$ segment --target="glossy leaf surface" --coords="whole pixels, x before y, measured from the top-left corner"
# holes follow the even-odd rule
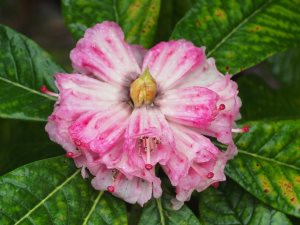
[[[296,0],[260,0],[256,1],[248,0],[242,1],[234,0],[230,1],[214,0],[198,0],[196,4],[176,26],[171,38],[173,39],[184,38],[190,40],[198,46],[206,46],[207,50],[207,57],[215,57],[218,68],[223,72],[227,71],[231,74],[235,74],[260,62],[273,54],[281,51],[290,46],[294,46],[299,45],[300,33],[300,2]]]
[[[237,156],[229,162],[226,170],[227,174],[237,182],[244,188],[262,201],[281,211],[295,216],[300,217],[300,153],[299,149],[300,143],[300,120],[282,120],[284,121],[272,122],[262,121],[249,123],[251,127],[250,132],[239,136],[235,139],[239,152]]]
[[[28,165],[19,168],[5,175],[0,178],[0,224],[41,224],[45,225],[50,224],[77,224],[104,225],[127,224],[127,218],[125,204],[120,200],[113,197],[109,194],[95,191],[90,185],[90,182],[85,180],[81,177],[80,170],[76,169],[72,160],[66,159],[63,157],[58,157],[50,159],[38,161]]]
[[[45,123],[37,122],[4,119],[0,119],[0,144],[0,175],[12,170],[19,166],[38,160],[64,154],[64,152],[61,147],[50,141],[49,137],[45,131]]]
[[[291,225],[291,224],[286,215],[269,207],[268,207],[243,190],[237,185],[230,181],[226,181],[217,189],[211,187],[200,194],[199,209],[200,216],[200,220],[203,224],[216,225],[233,225],[231,224],[242,225],[246,224],[249,225],[256,225],[260,224],[267,225]]]
[[[53,78],[53,74],[63,70],[50,59],[49,55],[42,50],[37,44],[11,29],[4,26],[0,26],[0,117],[5,118],[32,120],[41,121],[45,120],[52,110],[55,99],[46,95],[40,93],[40,88],[45,84],[51,91],[55,89]]]
[[[154,199],[150,201],[150,202],[146,204],[143,210],[141,218],[139,222],[139,225],[182,225],[186,224],[193,225],[200,225],[200,224],[197,218],[189,208],[185,205],[179,210],[176,210],[172,209],[171,202],[171,197],[167,195],[165,195],[160,199]]]

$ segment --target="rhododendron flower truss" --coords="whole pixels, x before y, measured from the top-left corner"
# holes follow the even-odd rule
[[[158,198],[162,195],[161,180],[157,177],[155,168],[161,168],[169,178],[176,191],[175,207],[180,207],[184,201],[188,200],[194,190],[200,191],[217,182],[225,180],[224,169],[225,163],[237,153],[232,138],[232,132],[242,132],[248,130],[234,127],[235,121],[239,116],[240,101],[236,83],[230,79],[229,75],[222,75],[216,68],[214,59],[205,57],[205,48],[199,48],[185,40],[162,42],[147,51],[140,46],[130,45],[124,41],[124,34],[118,25],[112,22],[103,22],[87,30],[84,36],[72,51],[70,56],[74,70],[74,74],[55,74],[59,94],[52,93],[43,88],[44,92],[58,97],[53,113],[49,117],[46,129],[51,139],[61,145],[67,152],[66,157],[73,158],[78,168],[82,168],[82,174],[85,178],[89,172],[93,175],[92,186],[98,190],[106,190],[130,203],[138,203],[142,205],[153,197]],[[228,147],[226,151],[220,151],[211,141],[211,137]]]

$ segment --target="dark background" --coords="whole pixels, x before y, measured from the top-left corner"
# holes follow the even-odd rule
[[[70,68],[69,54],[70,50],[74,47],[75,43],[67,29],[64,23],[61,11],[60,0],[0,0],[0,23],[10,27],[28,37],[36,42],[44,49],[52,55],[57,63],[64,66],[66,68]]]

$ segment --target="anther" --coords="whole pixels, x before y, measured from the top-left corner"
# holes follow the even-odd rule
[[[212,179],[214,177],[214,173],[213,172],[209,172],[207,175],[208,180],[209,179]]]
[[[218,109],[220,110],[224,110],[226,108],[224,104],[220,104]]]
[[[219,182],[216,182],[211,185],[215,188],[218,188],[219,186]]]
[[[151,170],[153,167],[153,165],[151,163],[151,153],[152,151],[157,149],[157,145],[161,143],[161,142],[160,138],[155,137],[141,136],[138,141],[139,147],[139,152],[143,149],[146,154],[146,162],[145,167],[147,170]]]
[[[153,165],[147,163],[146,165],[145,163],[145,169],[150,170],[153,168]]]
[[[107,189],[108,192],[113,193],[115,190],[114,186],[108,186]]]
[[[73,158],[74,157],[74,153],[72,152],[67,152],[65,155],[65,157],[69,158]]]
[[[43,85],[40,90],[42,93],[55,97],[58,97],[58,94],[53,92],[49,91],[45,85]]]

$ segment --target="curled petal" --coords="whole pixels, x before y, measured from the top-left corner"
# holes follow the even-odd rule
[[[238,92],[237,85],[234,81],[231,80],[229,75],[222,75],[216,68],[214,59],[210,58],[200,66],[192,73],[183,80],[179,87],[181,88],[186,87],[196,86],[205,87],[215,92],[219,96],[217,104],[218,106],[222,105],[222,109],[217,115],[213,122],[207,127],[202,127],[201,131],[203,134],[215,137],[221,142],[225,144],[230,144],[232,141],[232,137],[231,130],[234,125],[234,121],[239,118],[239,110],[241,106],[241,102],[239,97],[237,96]]]
[[[170,180],[173,186],[175,186],[179,184],[189,172],[190,168],[200,163],[204,163],[217,160],[217,159],[221,153],[211,142],[209,139],[194,131],[186,127],[170,123],[176,142],[176,151],[174,151],[172,156],[167,163],[163,168]]]
[[[195,46],[190,42],[183,40],[178,40],[176,41],[162,42],[158,44],[152,48],[146,53],[143,64],[143,72],[148,68],[151,74],[155,79],[159,86],[159,90],[163,91],[171,88],[188,74],[196,67],[202,63],[204,59],[204,50]]]
[[[55,116],[55,111],[53,114],[48,117],[48,122],[46,125],[45,129],[48,134],[50,139],[54,142],[60,145],[68,152],[73,152],[71,153],[76,154],[79,152],[76,148],[76,146],[70,137],[68,131],[68,127],[69,127],[71,123],[70,121],[66,121],[62,119]]]
[[[203,163],[194,163],[190,168],[187,175],[181,179],[176,188],[176,200],[183,202],[189,200],[192,193],[195,189],[199,192],[205,190],[209,186],[216,182],[223,181],[226,179],[224,172],[224,168],[228,159],[229,159],[235,154],[236,150],[235,145],[229,145],[227,150],[225,153],[221,153],[215,158]]]
[[[78,41],[76,48],[72,50],[70,55],[73,67],[75,70],[85,74],[94,76],[101,80],[109,83],[123,86],[127,86],[131,80],[133,80],[141,72],[138,64],[129,44],[124,41],[124,33],[116,23],[107,21],[100,24],[97,24],[93,27],[88,29],[85,33],[84,37]]]
[[[156,179],[152,182],[147,181],[143,179],[136,177],[129,179],[123,174],[117,180],[113,180],[112,177],[114,177],[114,171],[110,169],[107,169],[103,164],[99,169],[95,177],[93,178],[92,183],[93,187],[98,190],[107,190],[107,186],[108,187],[113,185],[113,192],[112,194],[118,197],[123,199],[127,202],[134,204],[135,203],[139,203],[141,206],[149,200],[150,200],[153,194],[156,198],[161,196],[160,180]]]

